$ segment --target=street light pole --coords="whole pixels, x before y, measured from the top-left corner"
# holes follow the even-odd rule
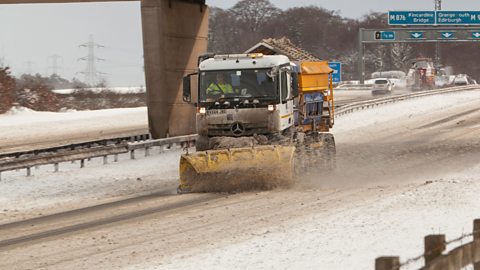
[[[440,46],[440,42],[437,41],[436,43],[435,52],[435,64],[438,66],[440,66],[441,50]],[[443,8],[441,8],[442,0],[434,0],[435,6],[435,11],[439,11]]]
[[[441,6],[442,2],[442,0],[434,0],[435,2],[435,10],[437,11],[442,10]]]

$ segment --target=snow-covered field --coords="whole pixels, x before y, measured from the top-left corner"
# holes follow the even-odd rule
[[[101,234],[114,239],[118,243],[105,249],[98,243],[91,243],[94,252],[82,255],[82,244],[91,242],[92,236],[87,234],[43,244],[41,251],[32,247],[10,251],[0,256],[0,265],[24,258],[33,265],[45,261],[46,269],[323,269],[373,269],[375,257],[386,255],[400,255],[402,260],[421,254],[423,249],[423,236],[434,233],[444,233],[451,239],[471,231],[473,219],[480,218],[478,193],[480,186],[480,90],[420,98],[361,111],[338,118],[334,130],[338,151],[338,170],[333,174],[320,176],[291,190],[238,194],[219,202],[195,206],[191,210],[155,218],[132,222],[121,227],[101,230]],[[177,179],[180,150],[175,150],[143,158],[139,152],[137,160],[129,160],[127,156],[121,156],[121,162],[102,165],[102,160],[91,160],[83,170],[76,164],[60,164],[60,172],[54,173],[51,167],[43,166],[33,171],[33,176],[27,178],[24,171],[2,173],[0,184],[0,223],[67,210],[144,193],[163,191],[174,193]],[[64,128],[84,130],[85,124],[76,126],[77,121],[59,121],[65,114],[44,114],[39,120],[33,111],[0,116],[0,124],[3,130],[45,121],[54,131]],[[120,112],[131,113],[129,109],[102,112],[103,119],[93,112],[90,118],[81,112],[84,123],[95,126],[108,121],[115,122]],[[13,118],[23,116],[22,125]],[[59,249],[65,257],[59,256]]]
[[[38,112],[23,108],[15,108],[5,114],[0,114],[0,153],[10,152],[51,147],[75,143],[121,136],[123,134],[136,134],[144,132],[148,133],[147,107],[141,107],[139,108],[116,109],[87,111],[45,112]]]

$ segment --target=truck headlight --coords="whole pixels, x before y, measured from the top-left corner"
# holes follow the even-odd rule
[[[275,109],[275,105],[268,105],[268,111],[273,112]]]
[[[202,114],[206,114],[206,108],[204,107],[200,107],[199,109],[199,113]]]

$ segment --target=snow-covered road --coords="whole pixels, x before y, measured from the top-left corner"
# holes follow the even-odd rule
[[[372,269],[375,257],[385,255],[399,255],[403,259],[422,254],[422,236],[432,233],[446,233],[448,238],[453,238],[471,230],[472,219],[480,217],[478,194],[480,188],[480,90],[420,98],[358,112],[337,119],[334,131],[338,149],[338,169],[333,173],[319,175],[298,184],[294,189],[230,195],[205,203],[196,204],[177,212],[160,213],[63,236],[2,251],[0,255],[0,269],[292,269]],[[33,177],[25,177],[23,172],[6,173],[0,183],[0,216],[2,223],[110,201],[146,192],[173,191],[176,185],[177,165],[180,151],[173,151],[166,154],[124,161],[103,166],[100,161],[93,160],[85,169],[79,169],[77,164],[61,165],[60,173],[52,173],[52,168],[42,167],[35,171]],[[196,198],[197,194],[187,194],[177,198]]]

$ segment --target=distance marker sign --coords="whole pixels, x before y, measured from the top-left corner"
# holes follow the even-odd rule
[[[375,31],[374,38],[376,40],[395,40],[395,32],[393,31],[377,31],[376,33]]]

